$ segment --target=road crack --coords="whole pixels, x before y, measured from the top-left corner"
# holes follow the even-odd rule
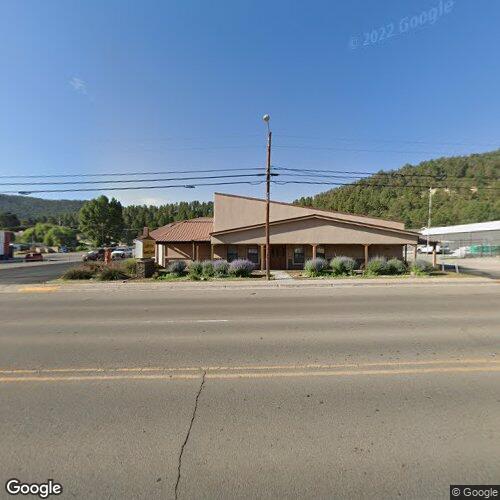
[[[180,482],[181,477],[182,459],[185,448],[188,442],[195,419],[198,405],[198,401],[204,386],[205,382],[206,371],[203,371],[201,383],[196,395],[195,399],[195,403],[189,426],[186,436],[180,450],[178,461],[177,479],[176,480],[174,494],[176,500],[178,499],[178,490]]]

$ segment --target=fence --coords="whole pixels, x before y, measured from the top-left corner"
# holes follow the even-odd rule
[[[500,256],[500,241],[486,238],[478,239],[473,239],[469,238],[465,239],[458,239],[450,240],[446,239],[440,240],[434,237],[433,240],[438,241],[444,257],[447,256],[462,258],[473,257],[487,257]]]

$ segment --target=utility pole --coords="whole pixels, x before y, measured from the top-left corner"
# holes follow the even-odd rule
[[[434,191],[432,187],[429,187],[429,197],[428,216],[427,237],[427,247],[429,247],[430,241],[430,234],[429,234],[431,226],[432,205],[432,194],[433,196],[435,189]]]
[[[266,181],[266,209],[265,232],[265,238],[266,242],[265,245],[266,275],[266,279],[270,281],[270,192],[271,170],[271,150],[272,134],[269,125],[270,116],[267,114],[263,116],[263,120],[266,122],[268,131],[267,152]]]

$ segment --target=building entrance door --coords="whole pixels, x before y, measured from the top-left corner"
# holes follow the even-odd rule
[[[272,270],[286,269],[286,245],[271,245],[270,254],[270,265]]]

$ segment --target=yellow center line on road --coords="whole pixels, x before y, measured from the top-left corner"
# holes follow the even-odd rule
[[[431,360],[419,362],[377,363],[333,365],[283,365],[267,366],[187,368],[145,368],[94,369],[38,370],[0,370],[0,383],[23,382],[89,381],[120,380],[186,380],[199,379],[204,372],[206,378],[216,379],[237,379],[295,377],[377,375],[403,375],[435,373],[462,373],[485,372],[500,372],[500,362],[496,360]]]
[[[216,365],[212,366],[182,367],[122,367],[118,368],[112,367],[107,368],[99,367],[66,368],[36,369],[0,369],[0,375],[31,374],[70,373],[87,373],[91,372],[102,373],[143,372],[186,372],[213,371],[278,370],[308,369],[306,370],[324,369],[359,368],[383,366],[388,367],[437,365],[441,364],[445,365],[454,364],[499,364],[500,360],[479,358],[480,359],[467,359],[425,360],[397,361],[362,363],[324,364],[302,364],[280,365],[257,365],[223,366]]]
[[[333,370],[276,372],[207,373],[204,378],[217,380],[230,379],[284,378],[295,377],[312,377],[325,376],[332,377],[368,375],[372,376],[385,375],[414,375],[436,373],[449,373],[500,372],[500,366],[480,366],[478,367],[444,367],[418,368],[380,370],[347,370],[337,371]],[[118,375],[99,375],[65,376],[25,377],[0,377],[0,383],[29,382],[54,382],[77,381],[99,381],[122,380],[190,380],[202,378],[202,371],[198,374],[140,374]]]
[[[29,287],[24,287],[19,289],[18,291],[22,293],[36,293],[53,292],[59,290],[60,286],[27,286]]]

